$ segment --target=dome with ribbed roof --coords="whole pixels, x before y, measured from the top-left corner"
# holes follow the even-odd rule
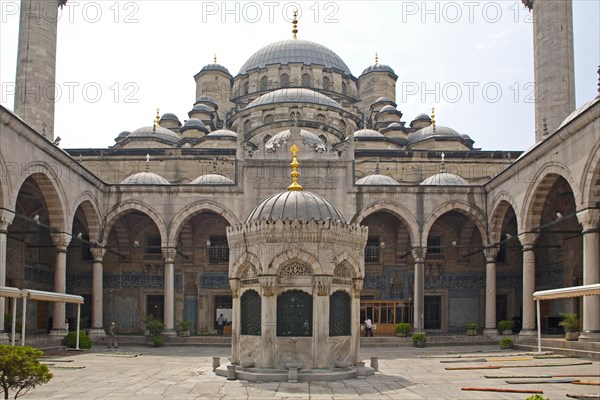
[[[382,107],[380,111],[378,112],[399,112],[394,106],[390,105],[385,105],[387,106]]]
[[[195,185],[230,185],[235,183],[232,180],[222,175],[215,173],[210,174],[202,175],[190,182],[190,184]]]
[[[428,139],[432,137],[445,138],[455,138],[472,142],[474,141],[467,135],[461,134],[455,130],[451,128],[444,126],[439,125],[435,125],[435,131],[433,125],[430,125],[410,134],[408,138],[410,144],[412,144]]]
[[[167,120],[179,122],[179,120],[177,116],[175,114],[171,113],[164,113],[160,118],[161,122],[163,120]]]
[[[218,129],[208,134],[207,136],[218,136],[233,137],[237,138],[237,133],[233,131],[225,129]]]
[[[315,91],[309,89],[299,88],[284,88],[267,93],[259,97],[246,106],[246,110],[253,107],[282,103],[308,103],[331,107],[341,109],[343,109],[339,103],[329,97]]]
[[[450,173],[446,172],[441,172],[434,175],[424,180],[420,185],[450,186],[466,186],[470,184],[463,178],[455,174]]]
[[[373,72],[385,72],[390,73],[396,76],[395,72],[394,71],[390,66],[382,64],[375,64],[370,66],[363,70],[363,71],[360,76]]]
[[[396,180],[388,176],[380,174],[371,174],[373,175],[368,175],[356,181],[356,185],[364,186],[371,185],[385,185],[394,186],[400,184]]]
[[[262,201],[247,217],[246,222],[265,220],[291,220],[295,219],[308,220],[312,219],[317,220],[323,220],[330,219],[343,222],[345,221],[340,211],[332,204],[327,200],[313,193],[306,191],[287,191],[275,194]]]
[[[376,130],[370,129],[365,128],[354,132],[354,138],[375,138],[384,137],[384,135]]]
[[[126,139],[134,139],[138,138],[143,139],[160,139],[168,141],[173,143],[177,143],[181,138],[178,133],[172,131],[168,129],[164,128],[160,126],[147,126],[135,130],[127,135]]]
[[[148,171],[144,171],[131,175],[123,180],[120,184],[128,184],[151,185],[166,185],[171,184],[166,179],[159,175]]]
[[[309,131],[302,129],[300,131],[300,135],[304,144],[310,147],[315,150],[320,150],[322,151],[327,149],[326,144],[315,134]],[[265,149],[273,151],[277,148],[285,145],[289,139],[292,133],[290,129],[288,129],[278,133],[268,140],[265,145]]]
[[[307,65],[320,65],[326,68],[331,68],[336,69],[347,75],[352,75],[350,70],[343,60],[331,50],[324,46],[314,42],[303,40],[283,40],[268,45],[262,48],[255,53],[244,63],[239,72],[240,75],[245,74],[254,69],[264,68],[268,65],[287,65],[291,63],[295,63]]]
[[[200,73],[204,72],[213,71],[219,71],[231,76],[231,75],[227,68],[217,63],[213,63],[205,66],[200,70]]]

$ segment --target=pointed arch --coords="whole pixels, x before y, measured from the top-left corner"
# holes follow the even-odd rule
[[[69,220],[73,223],[77,211],[80,207],[85,216],[90,240],[91,241],[99,241],[101,228],[99,206],[95,197],[89,192],[83,192],[74,203],[69,215]]]
[[[422,232],[421,246],[426,247],[427,245],[427,239],[432,226],[441,216],[448,212],[453,211],[459,212],[471,220],[479,230],[483,243],[489,243],[486,226],[486,220],[482,211],[465,202],[455,200],[444,204],[439,207],[430,214],[424,224]]]
[[[167,244],[174,246],[177,242],[177,239],[182,228],[188,220],[197,214],[204,212],[212,212],[224,218],[228,222],[230,226],[235,226],[240,223],[237,217],[229,210],[217,203],[209,200],[204,200],[189,205],[182,210],[174,217],[169,226],[169,231]]]
[[[503,191],[496,196],[492,203],[489,224],[489,237],[490,243],[498,243],[501,239],[501,233],[503,221],[506,214],[511,207],[517,217],[517,226],[520,226],[520,222],[518,219],[518,209],[513,198],[511,197],[509,193]]]
[[[411,243],[413,243],[419,239],[419,227],[414,217],[410,211],[401,205],[386,201],[378,201],[369,205],[364,208],[352,218],[351,223],[359,224],[368,216],[377,212],[387,212],[398,218],[403,224],[407,226],[410,237]]]
[[[591,152],[586,164],[586,168],[582,174],[581,181],[582,204],[583,208],[588,207],[597,207],[600,200],[600,142],[598,142]]]
[[[274,257],[269,267],[269,271],[276,275],[279,271],[279,269],[289,261],[296,259],[309,265],[315,275],[323,275],[324,272],[317,258],[312,254],[304,250],[297,248],[291,248],[281,253]]]
[[[236,278],[240,278],[245,268],[249,265],[253,265],[257,270],[258,274],[262,274],[262,268],[259,257],[255,254],[250,252],[244,252],[240,258],[233,263],[230,269],[229,274],[230,279]]]
[[[135,210],[139,211],[147,215],[155,224],[161,236],[161,243],[164,248],[168,245],[167,240],[168,237],[166,225],[161,216],[153,209],[144,203],[136,200],[131,200],[124,202],[117,205],[110,210],[104,219],[104,225],[101,234],[102,243],[106,242],[111,229],[115,223],[117,221],[126,213]]]

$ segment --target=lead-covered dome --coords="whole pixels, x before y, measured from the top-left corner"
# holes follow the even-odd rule
[[[205,66],[201,69],[200,73],[204,72],[213,71],[219,71],[231,76],[227,68],[222,65],[215,63],[211,64],[209,64]]]
[[[365,128],[354,132],[354,138],[380,138],[385,136],[381,133],[377,131],[372,129]]]
[[[338,55],[323,45],[314,42],[303,40],[283,40],[268,45],[262,48],[255,53],[244,63],[239,72],[240,75],[245,74],[251,70],[263,68],[269,65],[277,64],[286,65],[292,63],[298,63],[308,65],[321,65],[326,68],[331,68],[339,70],[345,74],[351,75],[350,69]]]
[[[465,179],[455,174],[450,173],[446,172],[441,172],[434,175],[424,180],[420,185],[450,186],[468,186],[469,184]]]
[[[338,221],[345,222],[344,218],[337,208],[327,200],[313,193],[306,191],[288,191],[275,194],[264,200],[250,213],[245,222],[250,222],[262,220],[274,220],[297,219],[308,220],[312,219],[317,220],[323,220],[330,219]]]
[[[373,174],[364,177],[360,179],[356,182],[356,185],[363,186],[371,185],[375,185],[380,186],[378,185],[396,186],[400,184],[397,181],[391,177],[385,175],[377,174]]]
[[[465,134],[461,134],[455,130],[446,126],[436,125],[434,130],[433,125],[429,125],[409,135],[408,139],[410,144],[412,144],[428,139],[432,137],[445,138],[455,138],[467,141],[472,144],[473,140],[469,136]]]
[[[120,184],[131,184],[154,185],[166,185],[171,184],[165,178],[157,174],[148,171],[144,171],[131,175],[123,180]]]
[[[160,139],[168,141],[173,143],[177,143],[181,138],[177,133],[168,129],[164,128],[160,126],[147,126],[135,130],[127,135],[127,139],[135,138],[146,139]]]
[[[273,91],[265,94],[259,97],[247,105],[244,109],[260,106],[281,103],[309,103],[336,108],[343,109],[343,107],[337,102],[331,98],[315,91],[309,89],[297,88],[286,88]]]
[[[222,175],[215,173],[210,174],[202,175],[190,182],[190,184],[195,185],[231,185],[235,183],[232,180]]]

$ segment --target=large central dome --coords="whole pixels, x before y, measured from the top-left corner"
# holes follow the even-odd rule
[[[290,63],[299,63],[309,65],[315,64],[324,66],[326,68],[333,68],[341,71],[345,74],[351,75],[351,71],[342,59],[331,50],[320,44],[309,41],[301,40],[284,40],[267,45],[252,55],[240,69],[239,74],[244,74],[253,69],[258,68],[262,68],[272,64],[279,64],[286,65]]]

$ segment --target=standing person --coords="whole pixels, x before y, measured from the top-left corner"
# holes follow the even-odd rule
[[[365,326],[365,336],[369,336],[370,334],[371,338],[373,336],[372,329],[372,322],[369,316],[367,316],[364,322]]]
[[[109,329],[109,342],[108,347],[110,348],[112,347],[117,348],[119,347],[116,338],[115,330],[116,328],[116,324],[115,322],[111,322]]]
[[[217,320],[217,334],[222,335],[224,330],[224,324],[225,320],[222,313],[220,315]]]

